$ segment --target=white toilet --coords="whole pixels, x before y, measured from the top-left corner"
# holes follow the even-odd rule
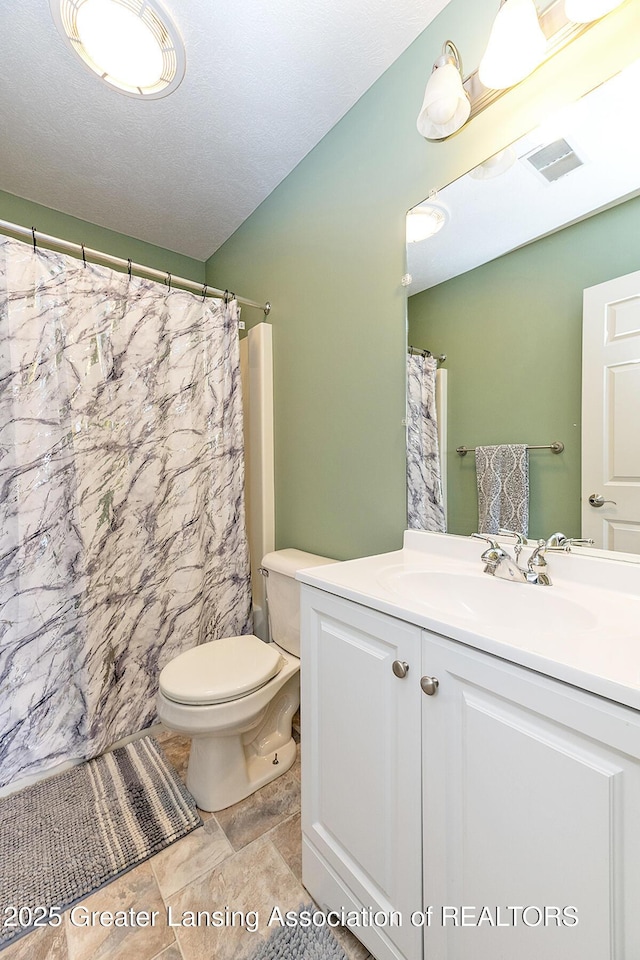
[[[186,785],[200,808],[207,811],[216,811],[232,805],[287,771],[296,759],[296,745],[292,737],[292,718],[299,705],[300,632],[299,585],[294,578],[298,570],[335,562],[329,559],[293,549],[286,549],[267,554],[261,563],[266,577],[267,606],[272,643],[266,643],[253,635],[223,638],[190,649],[169,662],[160,673],[157,703],[158,717],[167,728],[192,738]]]

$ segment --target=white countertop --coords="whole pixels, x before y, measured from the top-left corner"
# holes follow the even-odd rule
[[[552,586],[543,586],[506,581],[484,574],[480,556],[487,545],[470,538],[413,531],[406,531],[403,550],[304,570],[296,575],[300,581],[374,609],[633,708],[640,711],[640,563],[578,554],[578,547],[572,553],[548,552],[546,556]],[[513,553],[512,539],[496,538]],[[527,547],[519,562],[526,565]]]

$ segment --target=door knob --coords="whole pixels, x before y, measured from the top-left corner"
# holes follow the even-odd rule
[[[392,669],[395,676],[402,679],[406,676],[409,670],[409,665],[404,661],[395,660],[392,665]]]
[[[588,501],[592,506],[598,508],[602,507],[606,503],[610,503],[616,506],[616,502],[611,500],[605,500],[601,494],[594,494],[589,495]]]
[[[435,695],[439,685],[438,679],[434,677],[428,677],[426,676],[421,678],[420,684],[422,689],[424,693],[430,696]]]

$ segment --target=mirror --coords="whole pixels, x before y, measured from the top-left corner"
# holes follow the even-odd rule
[[[572,537],[581,537],[581,422],[583,289],[640,270],[640,136],[635,119],[640,89],[640,61],[594,90],[571,107],[409,211],[407,218],[408,345],[447,357],[446,495],[448,532],[467,535],[479,528],[474,452],[460,457],[455,448],[508,443],[547,447],[529,451],[529,538],[547,537],[557,529]],[[556,456],[548,446],[560,440],[564,451]],[[427,239],[417,239],[428,227],[437,231]]]

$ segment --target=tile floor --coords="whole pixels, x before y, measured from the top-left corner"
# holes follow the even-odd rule
[[[159,911],[156,926],[117,928],[95,925],[85,927],[70,924],[68,911],[60,928],[44,928],[30,933],[2,952],[2,960],[246,960],[270,931],[262,927],[275,904],[285,912],[311,900],[301,883],[300,768],[299,759],[288,772],[245,800],[216,814],[201,813],[204,825],[81,902],[89,911],[141,910]],[[170,927],[166,921],[168,907],[174,919],[182,916],[184,911],[221,910],[226,906],[235,911],[258,911],[263,924],[255,933],[241,926],[209,927]],[[164,732],[158,738],[168,758],[184,778],[188,758],[189,740]],[[335,931],[349,960],[374,960],[347,929]]]

